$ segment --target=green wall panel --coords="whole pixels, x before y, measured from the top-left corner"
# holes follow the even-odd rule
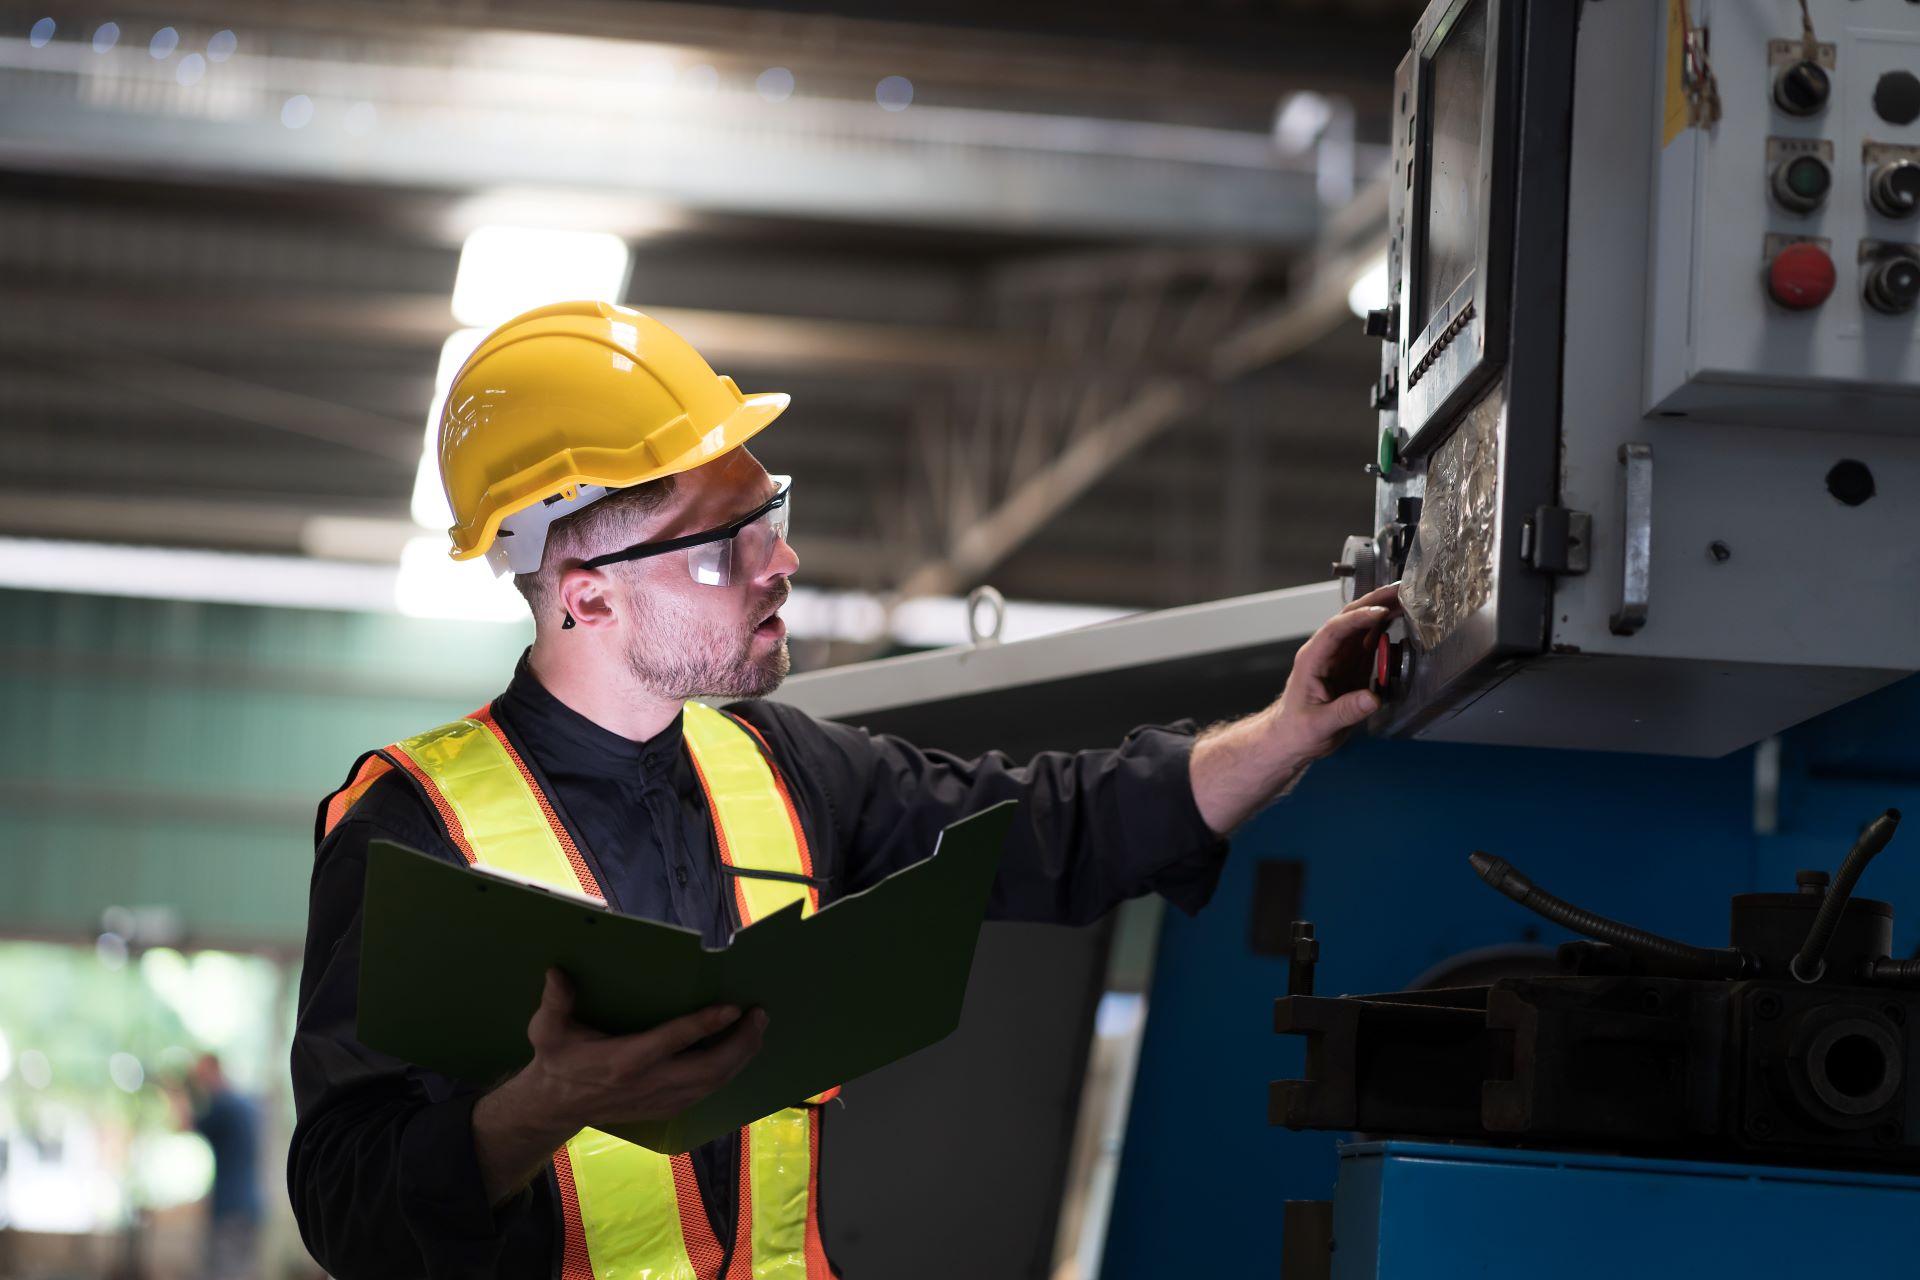
[[[320,798],[340,783],[358,753],[471,711],[504,686],[532,625],[457,624],[375,615],[0,591],[0,886],[0,932],[91,939],[107,906],[165,907],[176,915],[188,944],[296,949],[303,932],[314,810]]]

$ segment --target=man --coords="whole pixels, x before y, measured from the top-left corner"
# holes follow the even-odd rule
[[[211,1148],[214,1172],[208,1207],[202,1274],[212,1280],[247,1280],[257,1274],[260,1227],[264,1216],[264,1200],[259,1179],[259,1119],[256,1104],[232,1088],[216,1054],[204,1052],[194,1063],[181,1091],[172,1094],[180,1127],[198,1132]]]
[[[1376,705],[1359,683],[1367,637],[1392,616],[1392,591],[1355,603],[1303,646],[1283,696],[1270,708],[1197,737],[1181,729],[1137,729],[1115,750],[1043,755],[1020,768],[998,754],[965,761],[761,701],[788,671],[781,607],[799,562],[785,539],[794,496],[743,447],[787,406],[785,395],[744,396],[666,327],[624,307],[565,303],[525,314],[488,336],[455,379],[442,423],[440,463],[454,517],[454,554],[512,571],[536,618],[536,638],[502,696],[475,715],[368,755],[322,808],[293,1071],[299,1119],[288,1164],[291,1195],[309,1249],[336,1276],[659,1276],[682,1280],[829,1280],[818,1220],[819,1099],[796,1105],[685,1156],[668,1158],[607,1136],[598,1127],[675,1114],[737,1074],[770,1030],[761,1012],[708,1008],[639,1035],[606,1036],[573,1020],[566,977],[553,972],[529,1028],[530,1065],[488,1091],[471,1088],[367,1050],[353,1035],[362,885],[368,843],[387,838],[452,860],[503,866],[699,932],[709,946],[789,900],[810,912],[928,854],[941,827],[1002,798],[1022,802],[989,907],[998,918],[1085,923],[1125,898],[1154,890],[1191,912],[1211,895],[1230,831],[1326,754]],[[740,700],[721,714],[689,699]]]

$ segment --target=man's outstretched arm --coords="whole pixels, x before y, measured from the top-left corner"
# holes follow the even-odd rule
[[[1189,764],[1195,803],[1209,828],[1226,836],[1274,798],[1290,789],[1311,763],[1332,753],[1380,704],[1366,686],[1367,658],[1375,635],[1399,612],[1397,583],[1358,598],[1320,627],[1297,651],[1285,689],[1275,703],[1243,719],[1212,728],[1196,738]]]

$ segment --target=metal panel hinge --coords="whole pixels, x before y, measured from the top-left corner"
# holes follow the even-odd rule
[[[1520,553],[1524,563],[1541,572],[1559,575],[1573,575],[1586,573],[1590,565],[1591,514],[1554,506],[1539,506],[1526,520],[1522,528]]]

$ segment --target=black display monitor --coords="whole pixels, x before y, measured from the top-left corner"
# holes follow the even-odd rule
[[[1479,182],[1486,84],[1486,0],[1468,0],[1430,58],[1428,122],[1425,152],[1427,174],[1421,282],[1416,312],[1422,327],[1474,272],[1481,208]]]
[[[1510,274],[1511,110],[1500,109],[1512,94],[1508,52],[1514,43],[1506,28],[1520,20],[1511,0],[1435,0],[1416,33],[1414,100],[1411,105],[1411,169],[1404,271],[1399,420],[1411,454],[1432,448],[1471,403],[1473,392],[1487,383],[1504,358],[1506,289]]]

